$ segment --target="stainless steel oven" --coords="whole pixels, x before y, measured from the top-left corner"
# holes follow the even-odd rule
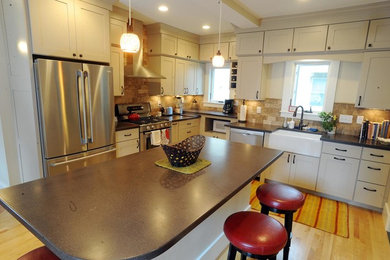
[[[140,151],[144,151],[150,149],[158,147],[159,146],[153,146],[151,143],[151,131],[140,132]],[[160,129],[163,130],[168,129],[169,133],[169,137],[171,137],[171,129],[170,127],[168,128],[164,128]]]

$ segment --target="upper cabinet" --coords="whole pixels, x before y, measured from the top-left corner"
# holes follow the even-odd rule
[[[215,56],[218,50],[218,43],[212,43],[208,44],[201,44],[200,47],[200,54],[199,59],[202,61],[206,61],[211,62],[213,57]],[[225,60],[228,60],[229,58],[229,43],[223,42],[225,43],[220,43],[220,49],[221,53]]]
[[[236,49],[236,42],[230,42],[229,45],[229,60],[237,60]]]
[[[198,60],[199,58],[199,44],[190,41],[184,40],[172,35],[162,33],[160,34],[156,34],[148,35],[148,53],[151,55],[166,55],[179,57],[187,59]]]
[[[357,107],[369,108],[386,109],[390,109],[390,104],[389,100],[390,94],[390,75],[389,71],[390,63],[390,51],[385,51],[381,52],[368,52],[364,54],[363,66],[362,67],[361,77],[356,104]]]
[[[292,43],[294,30],[292,29],[286,29],[282,30],[265,31],[264,42],[264,54],[283,53],[290,53],[292,48]]]
[[[165,77],[165,79],[160,79],[161,84],[160,93],[162,95],[175,95],[175,73],[176,59],[171,57],[161,56],[150,56],[149,59],[148,67],[153,71]]]
[[[372,20],[370,22],[369,31],[367,39],[367,43],[366,48],[371,49],[390,48],[390,18],[386,18],[388,19],[384,19]]]
[[[113,70],[113,82],[114,96],[124,96],[124,54],[120,47],[120,41],[121,35],[127,31],[127,23],[123,21],[114,18],[110,18],[110,40],[111,44],[110,59],[110,65]]]
[[[366,39],[368,28],[369,21],[362,21],[360,22],[356,22],[339,24],[335,24],[329,25],[326,50],[329,51],[354,50],[363,49],[365,48]]]
[[[120,46],[120,39],[122,35],[123,34],[127,32],[127,23],[121,20],[116,19],[114,18],[110,18],[110,41],[111,45],[118,47]]]
[[[328,25],[322,26],[317,26],[298,28],[294,28],[293,48],[293,52],[299,53],[302,52],[315,52],[324,51],[326,42],[327,33]]]
[[[236,54],[237,56],[256,55],[262,55],[263,45],[264,32],[252,32],[250,33],[240,33],[236,35],[237,39]]]
[[[43,55],[94,61],[106,62],[110,62],[110,45],[109,22],[109,11],[105,9],[77,0],[66,0],[62,1],[52,0],[29,0],[29,9],[32,37],[33,53]]]
[[[238,79],[236,91],[236,98],[239,99],[258,100],[263,99],[265,94],[263,90],[262,77],[263,64],[262,63],[262,56],[249,57],[238,57]]]

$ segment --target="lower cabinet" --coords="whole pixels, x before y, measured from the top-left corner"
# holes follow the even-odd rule
[[[137,128],[133,128],[135,129],[130,129],[118,131],[115,132],[116,142],[116,156],[117,158],[135,153],[139,152],[139,129]]]
[[[172,144],[177,143],[189,137],[194,135],[198,135],[200,132],[200,119],[193,119],[189,120],[185,120],[176,122],[172,122],[171,129],[171,140],[170,140]]]
[[[315,190],[317,178],[317,174],[319,162],[319,158],[315,157],[306,156],[298,154],[292,153],[284,153],[270,168],[269,174],[266,178],[273,180],[289,184],[311,190]]]
[[[352,200],[353,198],[355,185],[358,172],[359,164],[359,159],[350,158],[337,155],[323,153],[321,156],[318,178],[317,187],[316,191],[320,192],[345,199]]]

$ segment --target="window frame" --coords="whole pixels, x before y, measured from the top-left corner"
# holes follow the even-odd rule
[[[323,111],[328,112],[332,112],[334,104],[336,90],[339,71],[340,61],[328,60],[301,60],[299,61],[287,61],[285,67],[285,77],[283,87],[282,105],[280,115],[283,117],[292,117],[293,113],[288,110],[290,103],[290,99],[293,99],[293,94],[295,81],[296,64],[322,64],[326,63],[329,64],[328,79],[325,94],[324,102]],[[313,113],[304,113],[304,119],[308,120],[321,121],[318,115],[318,111]],[[300,109],[299,114],[297,117],[300,117]]]
[[[205,92],[203,105],[205,106],[212,107],[218,107],[222,108],[224,104],[224,102],[220,103],[221,102],[214,102],[210,100],[213,81],[213,70],[214,68],[211,63],[207,63],[206,66],[205,85]],[[231,92],[235,89],[230,88],[230,83],[229,85],[229,99],[232,99],[235,95]],[[222,68],[228,68],[230,71],[231,67],[231,63],[225,61],[225,66]],[[229,83],[230,81],[230,73],[229,75]]]

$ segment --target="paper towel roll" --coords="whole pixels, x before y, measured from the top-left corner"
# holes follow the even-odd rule
[[[241,122],[245,122],[246,120],[247,109],[247,105],[241,105],[240,107],[240,111],[238,120]]]

